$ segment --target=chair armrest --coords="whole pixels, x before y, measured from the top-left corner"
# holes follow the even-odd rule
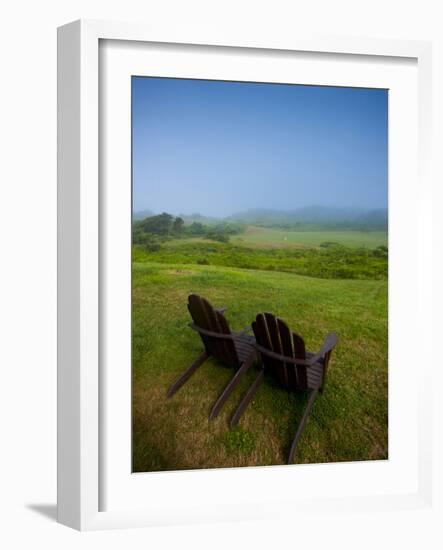
[[[260,353],[269,357],[286,363],[309,367],[314,365],[318,360],[317,355],[312,357],[308,359],[303,359],[286,356],[272,351],[268,349],[263,347],[256,343],[255,347]]]
[[[198,326],[193,323],[189,323],[188,326],[194,330],[205,336],[207,336],[215,338],[228,340],[232,340],[233,338],[232,334],[227,334],[216,332],[210,331],[202,328]]]
[[[310,362],[311,361],[315,362],[322,358],[336,346],[339,340],[338,335],[333,332],[328,334],[322,346],[318,352],[310,358]]]

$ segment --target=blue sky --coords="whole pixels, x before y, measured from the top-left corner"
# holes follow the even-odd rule
[[[388,94],[387,90],[175,79],[162,78],[132,77],[133,168],[133,211],[149,209],[157,213],[161,212],[223,216],[251,208],[293,209],[314,205],[333,207],[387,208]]]

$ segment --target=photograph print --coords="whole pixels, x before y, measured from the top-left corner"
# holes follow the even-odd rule
[[[142,472],[383,460],[388,459],[388,90],[361,88],[132,76],[132,470]]]

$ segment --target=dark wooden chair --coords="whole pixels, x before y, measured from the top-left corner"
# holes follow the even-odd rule
[[[176,381],[168,390],[168,397],[172,397],[207,359],[211,357],[238,369],[235,374],[213,406],[209,418],[213,419],[218,415],[229,396],[238,384],[242,376],[253,364],[258,356],[254,346],[256,338],[246,333],[251,331],[250,327],[240,332],[232,332],[225,316],[226,308],[215,308],[205,299],[195,294],[191,294],[188,298],[188,309],[193,320],[190,327],[199,333],[205,349],[194,362]]]
[[[262,366],[261,370],[239,405],[231,421],[231,427],[235,426],[263,380],[266,371],[277,377],[281,384],[291,390],[310,391],[309,398],[290,450],[288,464],[293,462],[298,442],[302,434],[318,392],[323,393],[327,371],[332,351],[338,341],[338,335],[332,332],[327,336],[323,345],[317,353],[307,352],[303,338],[295,332],[291,332],[286,323],[281,319],[270,313],[260,313],[252,324],[256,340],[256,348],[260,355]]]

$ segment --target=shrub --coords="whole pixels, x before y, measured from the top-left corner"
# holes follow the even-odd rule
[[[388,247],[383,245],[378,247],[372,251],[373,256],[381,258],[387,258],[388,256]]]
[[[205,238],[219,242],[221,242],[225,243],[229,242],[229,237],[228,235],[217,232],[213,232],[209,231],[205,236]]]
[[[159,243],[152,241],[150,242],[146,242],[144,245],[144,249],[149,252],[156,252],[160,250],[161,249],[161,245]]]
[[[339,248],[343,245],[340,245],[340,243],[332,241],[325,241],[320,244],[319,247],[324,248]]]

